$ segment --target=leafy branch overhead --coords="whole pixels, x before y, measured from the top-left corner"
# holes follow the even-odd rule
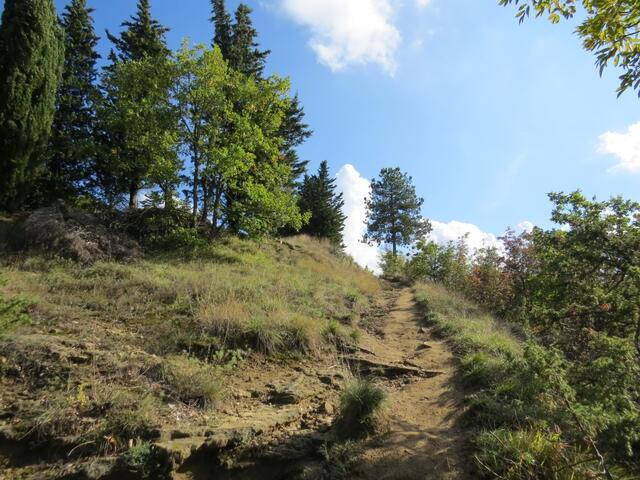
[[[532,14],[538,17],[546,15],[552,23],[557,23],[564,19],[571,19],[579,13],[584,13],[584,17],[575,32],[582,38],[584,48],[595,54],[597,66],[601,75],[607,67],[612,66],[622,69],[618,91],[619,96],[629,89],[637,90],[640,96],[640,3],[635,0],[498,0],[502,6],[513,4],[518,6],[517,17],[521,23]],[[580,4],[584,12],[579,12]]]

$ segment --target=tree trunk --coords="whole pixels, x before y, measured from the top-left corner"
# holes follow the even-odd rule
[[[134,210],[138,208],[138,194],[140,189],[139,187],[139,183],[138,179],[134,179],[130,184],[129,191],[129,209]]]
[[[393,257],[395,258],[397,255],[397,234],[394,232],[392,235],[392,247]]]
[[[199,200],[198,196],[199,180],[199,172],[200,166],[199,159],[197,153],[194,156],[194,164],[193,187],[193,205],[192,218],[193,228],[197,228],[198,220],[197,216],[198,212],[198,204]]]
[[[209,214],[209,208],[210,190],[209,183],[205,175],[200,183],[202,183],[203,199],[202,201],[203,205],[201,215],[201,224],[205,224],[208,218]]]

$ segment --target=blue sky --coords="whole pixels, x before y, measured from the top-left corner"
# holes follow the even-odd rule
[[[315,135],[300,151],[314,166],[326,158],[335,173],[348,163],[356,167],[342,182],[347,188],[357,172],[369,180],[384,166],[399,166],[413,176],[419,194],[425,198],[424,215],[445,224],[455,221],[476,225],[480,231],[497,234],[526,220],[546,226],[550,208],[545,193],[552,191],[582,189],[586,194],[604,197],[620,194],[640,200],[640,127],[627,131],[640,120],[638,97],[632,92],[616,98],[617,74],[612,70],[599,77],[591,54],[582,50],[579,38],[573,34],[575,21],[553,26],[541,19],[518,24],[514,17],[515,9],[499,7],[497,0],[249,0],[262,45],[272,50],[268,70],[290,77],[301,98]],[[172,30],[168,37],[171,47],[177,47],[184,36],[196,42],[209,42],[212,35],[209,0],[152,0],[154,15]],[[120,23],[134,12],[135,0],[91,0],[98,31],[117,30]],[[626,167],[613,172],[612,167],[626,158]],[[100,46],[103,53],[109,50],[105,39]],[[67,2],[55,0],[60,10]],[[238,2],[228,1],[232,10]]]

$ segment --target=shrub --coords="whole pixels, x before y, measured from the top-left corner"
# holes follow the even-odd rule
[[[361,380],[356,380],[346,388],[341,397],[340,404],[340,411],[335,426],[338,437],[344,439],[355,439],[364,437],[374,432],[378,422],[380,413],[385,397],[385,393],[379,388],[367,381]]]
[[[391,252],[387,251],[382,254],[380,265],[384,278],[394,281],[401,281],[406,279],[406,275],[405,271],[406,267],[406,259],[401,255],[395,255]]]
[[[135,474],[137,479],[146,480],[162,480],[170,478],[171,464],[166,454],[153,445],[147,442],[141,442],[129,448],[122,458],[125,466],[128,471]]]

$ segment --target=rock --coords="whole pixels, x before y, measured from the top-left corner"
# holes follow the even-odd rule
[[[284,386],[268,385],[270,390],[267,398],[269,403],[277,405],[289,405],[298,404],[304,398],[308,396],[308,392],[298,385],[294,383]]]
[[[321,409],[321,411],[326,414],[329,415],[333,415],[335,412],[335,408],[330,402],[326,401],[322,404]]]
[[[109,457],[107,458],[99,458],[85,465],[82,472],[87,480],[101,480],[112,476],[118,472],[120,465],[118,459],[114,457]]]
[[[426,342],[421,343],[416,349],[416,351],[420,351],[429,349],[433,348]]]
[[[182,439],[190,438],[194,435],[193,434],[185,431],[175,430],[173,430],[170,434],[170,438],[171,440]]]
[[[33,212],[22,224],[23,238],[14,240],[15,248],[23,250],[35,249],[87,264],[103,260],[134,260],[142,255],[138,244],[130,238],[112,231],[95,216],[69,207],[63,201],[58,201],[53,206],[39,209]]]
[[[425,334],[429,333],[428,332],[428,330],[424,327],[420,327],[418,331],[418,333]]]

